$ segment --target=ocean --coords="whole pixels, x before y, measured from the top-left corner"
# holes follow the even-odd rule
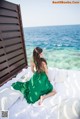
[[[65,69],[80,70],[80,25],[65,25],[63,26],[51,26],[35,27],[25,27],[24,30],[24,34],[26,50],[28,60],[28,64],[30,67],[30,60],[32,57],[33,49],[38,46],[42,48],[43,48],[44,57],[46,58],[48,65],[48,67],[52,67],[56,68]]]

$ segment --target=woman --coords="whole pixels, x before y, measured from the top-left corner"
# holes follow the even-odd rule
[[[49,97],[54,95],[55,93],[56,95],[56,92],[53,88],[53,86],[50,82],[48,78],[48,72],[47,63],[45,59],[44,60],[43,55],[42,51],[43,51],[40,47],[36,47],[33,51],[33,59],[31,61],[31,69],[34,74],[33,75],[29,81],[22,83],[24,82],[17,82],[12,84],[12,87],[17,90],[20,90],[23,94],[28,103],[34,103],[39,100],[39,105],[41,105],[44,99],[48,98]],[[35,67],[36,71],[34,69]]]

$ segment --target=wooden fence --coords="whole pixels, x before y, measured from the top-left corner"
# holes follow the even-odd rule
[[[28,63],[27,65],[27,57],[25,47],[23,31],[22,21],[21,18],[20,5],[15,4],[5,1],[1,0],[3,1],[0,1],[0,85],[1,85],[8,81],[9,80],[20,71],[25,67],[27,67]]]

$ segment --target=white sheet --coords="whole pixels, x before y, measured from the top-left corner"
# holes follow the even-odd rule
[[[25,99],[19,99],[15,102],[15,104],[10,108],[10,110],[9,110],[9,119],[61,119],[61,118],[59,118],[59,113],[58,113],[59,106],[61,102],[64,102],[68,100],[72,97],[73,98],[73,97],[80,97],[79,91],[80,92],[80,89],[78,85],[78,82],[80,83],[80,79],[79,78],[76,78],[76,73],[75,73],[75,79],[73,80],[70,78],[70,74],[69,71],[66,71],[67,74],[65,75],[66,76],[66,80],[64,79],[64,81],[62,79],[61,82],[60,81],[58,82],[58,79],[57,82],[55,81],[56,80],[56,78],[54,77],[57,74],[57,79],[59,78],[58,76],[58,72],[60,76],[60,79],[62,77],[61,74],[59,73],[59,70],[53,69],[53,70],[55,70],[54,73],[56,72],[56,74],[54,74],[54,76],[53,76],[53,74],[51,74],[53,76],[52,80],[51,80],[52,84],[54,87],[56,89],[57,93],[55,96],[50,97],[44,100],[42,105],[38,105],[38,101],[35,103],[34,104],[28,104]],[[25,82],[26,80],[29,80],[33,73],[32,73],[30,67],[28,69],[23,69],[22,72],[17,75],[16,77],[9,81],[5,84],[0,89],[1,90],[7,87],[9,88],[11,86],[12,83],[17,81],[24,81]],[[75,83],[74,83],[74,80],[76,81],[76,86],[78,86],[78,87],[75,88]],[[74,93],[73,93],[73,95],[72,95],[72,92],[74,92],[73,89],[75,89],[75,93],[76,95],[74,95]],[[78,77],[80,76],[80,72],[77,73],[78,74]],[[52,70],[52,68],[49,68],[49,71]],[[71,89],[71,85],[72,85],[72,89]],[[25,78],[25,76],[28,76]],[[57,73],[56,71],[58,71]],[[72,73],[74,73],[71,71]],[[24,79],[22,79],[24,77]],[[77,79],[77,80],[75,80],[75,79]],[[61,72],[61,70],[60,71]],[[64,71],[62,70],[62,71]],[[69,84],[71,84],[69,85]],[[68,94],[68,93],[70,93]],[[62,73],[63,74],[63,73]],[[77,93],[76,93],[77,92]],[[66,119],[66,118],[65,119]],[[76,119],[77,119],[77,118]]]

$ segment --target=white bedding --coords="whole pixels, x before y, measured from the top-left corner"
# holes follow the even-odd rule
[[[64,114],[61,114],[61,108],[63,112],[63,108],[64,104],[65,103],[70,100],[70,105],[72,101],[71,100],[73,99],[77,101],[79,104],[80,94],[80,71],[71,71],[61,69],[53,68],[49,68],[49,78],[51,82],[55,89],[56,89],[57,93],[56,95],[48,98],[44,100],[42,105],[38,105],[38,100],[36,103],[32,104],[28,104],[25,99],[18,98],[12,107],[10,107],[9,112],[9,119],[63,119],[64,116],[66,118],[64,119],[69,119],[70,116],[72,117],[70,119],[73,119],[74,116],[74,119],[80,119],[79,115],[80,113],[76,114],[75,116],[72,112],[72,114],[68,116],[65,116],[69,114],[68,113],[64,111]],[[6,88],[10,88],[12,83],[18,81],[24,82],[30,79],[30,77],[34,74],[31,71],[30,67],[27,69],[23,69],[21,73],[19,73],[16,77],[9,81],[0,88],[0,92],[1,91]],[[68,107],[69,109],[69,105],[68,103]],[[77,107],[74,108],[74,109],[75,110]],[[76,110],[75,112],[77,113]],[[71,111],[73,111],[72,109]],[[79,110],[77,111],[79,112]]]

